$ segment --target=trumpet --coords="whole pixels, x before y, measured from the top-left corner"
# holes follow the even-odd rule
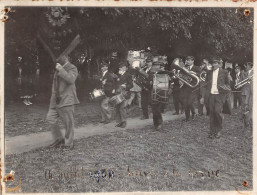
[[[235,85],[234,86],[235,89],[238,89],[245,85],[245,84],[250,83],[251,80],[253,76],[252,74],[251,76],[239,82]]]
[[[201,80],[205,82],[207,73],[205,72],[207,71],[202,71],[199,76],[200,80]]]
[[[192,73],[187,69],[183,67],[181,67],[174,63],[176,65],[177,65],[176,69],[173,69],[172,71],[174,75],[174,76],[172,77],[177,78],[182,82],[188,86],[192,88],[194,88],[198,85],[200,81],[199,77],[195,74]]]

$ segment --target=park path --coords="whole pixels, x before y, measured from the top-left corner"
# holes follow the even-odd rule
[[[13,154],[20,154],[35,149],[48,146],[52,141],[50,132],[43,132],[39,133],[35,133],[27,135],[23,135],[12,137],[5,137],[5,153],[6,155]],[[108,124],[100,124],[100,123],[97,125],[89,124],[79,128],[76,128],[75,131],[74,139],[80,139],[85,138],[96,135],[100,135],[107,134],[112,132],[121,131],[128,129],[142,128],[148,125],[153,125],[153,123],[152,118],[145,120],[141,120],[138,118],[132,118],[134,119],[129,118],[126,123],[128,123],[126,128],[123,128],[115,127],[115,122],[112,122]],[[172,115],[172,112],[169,111],[164,114],[163,115],[164,122],[167,121],[173,120],[184,117],[184,115]],[[64,130],[62,130],[63,135],[64,134]]]

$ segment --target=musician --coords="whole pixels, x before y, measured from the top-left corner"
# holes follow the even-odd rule
[[[74,130],[74,106],[80,102],[77,97],[76,90],[75,82],[78,76],[78,72],[76,66],[70,63],[67,56],[63,56],[56,62],[56,71],[54,75],[53,83],[52,88],[52,97],[51,95],[49,110],[47,114],[47,121],[49,124],[49,129],[51,130],[54,142],[48,147],[54,147],[62,145],[64,149],[68,149],[68,150],[73,148]],[[57,123],[59,117],[61,118],[65,126],[65,136],[63,137],[60,129]]]
[[[109,102],[110,98],[114,95],[115,85],[115,81],[113,75],[113,74],[108,71],[109,64],[108,63],[102,62],[101,65],[102,76],[100,80],[102,83],[102,87],[105,94],[105,95],[104,99],[100,102],[101,111],[101,115],[102,119],[100,122],[101,123],[107,124],[110,122],[111,116],[111,111],[109,106]]]
[[[165,103],[163,103],[159,101],[152,98],[152,106],[153,120],[154,126],[156,131],[159,131],[163,129],[163,121],[162,114],[164,111],[165,105],[166,107]],[[153,83],[153,77],[155,73],[158,74],[169,74],[168,72],[164,70],[164,66],[166,66],[162,63],[157,62],[155,63],[154,63],[149,74],[149,78]],[[159,93],[159,95],[164,96],[164,93],[163,95],[161,90]],[[169,75],[171,79],[171,77],[174,75]]]
[[[195,114],[195,108],[194,103],[196,100],[199,90],[195,90],[195,88],[192,88],[186,85],[183,85],[182,89],[181,87],[181,98],[185,107],[185,113],[186,119],[183,121],[189,121],[190,115],[190,110],[192,114],[192,120],[195,120],[196,115]],[[194,65],[194,60],[196,59],[192,56],[188,56],[186,59],[185,63],[185,67],[193,74],[199,75],[200,71],[200,68]]]
[[[242,72],[240,79],[240,81],[242,81],[248,78],[251,80],[244,85],[243,85],[241,90],[242,92],[242,106],[243,112],[247,111],[252,109],[253,103],[253,81],[251,77],[253,76],[253,64],[251,62],[247,62],[244,66],[245,68],[244,72]]]
[[[151,91],[144,88],[142,88],[141,97],[141,104],[143,115],[141,118],[141,120],[149,119],[149,114],[148,109],[151,99]],[[150,58],[146,59],[146,69],[144,70],[146,74],[150,74],[149,73],[152,67],[152,60],[153,59]],[[149,81],[150,83],[150,80]]]
[[[133,86],[132,78],[131,74],[127,71],[127,66],[126,62],[120,62],[119,65],[119,77],[117,81],[117,86],[115,92],[117,94],[123,93],[126,97],[129,97],[129,92],[130,90]],[[126,101],[122,101],[120,104],[116,105],[116,120],[118,124],[115,126],[118,127],[125,128],[127,124],[126,119],[126,113],[125,109],[126,105]]]
[[[117,75],[118,75],[119,69],[119,62],[118,55],[117,51],[113,51],[115,52],[112,52],[112,55],[110,61],[109,59],[110,68],[109,66],[109,71]]]
[[[234,88],[233,87],[234,94],[233,92],[234,96],[234,107],[236,110],[238,105],[240,108],[242,103],[241,93],[242,95],[241,90],[241,88],[236,89]],[[241,74],[241,68],[237,63],[235,66],[235,72],[233,76],[233,82],[234,80],[233,84],[235,85],[239,83],[240,82]]]
[[[181,105],[181,115],[184,111],[184,106],[182,101],[180,97],[181,89],[181,88],[183,84],[178,78],[173,78],[174,85],[173,86],[173,102],[175,109],[175,113],[174,111],[173,115],[179,115],[179,108]],[[175,61],[178,60],[179,65],[182,67],[184,67],[184,63],[183,63],[182,59],[177,58],[173,60],[172,66],[174,66]]]
[[[222,109],[223,105],[225,102],[227,94],[231,91],[230,87],[230,83],[227,71],[222,69],[222,60],[219,58],[213,58],[211,63],[212,65],[212,70],[208,71],[206,77],[206,92],[208,96],[210,113],[210,132],[208,138],[212,139],[215,138],[220,138],[221,134],[223,117],[222,114]]]
[[[199,88],[198,105],[198,113],[201,117],[203,114],[203,110],[204,106],[205,106],[207,113],[207,115],[209,115],[209,111],[208,104],[206,100],[206,94],[205,85],[205,81],[202,81],[201,78],[199,84]],[[200,67],[201,71],[201,74],[199,75],[204,75],[207,71],[211,69],[210,66],[209,61],[207,59],[203,59],[202,63]],[[199,101],[201,100],[202,97],[204,100],[203,102]]]

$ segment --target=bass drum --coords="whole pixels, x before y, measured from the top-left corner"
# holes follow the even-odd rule
[[[162,103],[167,104],[169,101],[169,97],[171,93],[169,85],[170,80],[170,76],[166,74],[154,74],[153,77],[153,87],[151,92],[152,102],[154,104],[158,103]]]

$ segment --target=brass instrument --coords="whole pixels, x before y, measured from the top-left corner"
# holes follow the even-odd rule
[[[200,80],[204,81],[205,83],[206,79],[206,75],[207,75],[206,71],[202,71],[199,76]]]
[[[236,89],[238,89],[245,85],[245,84],[250,83],[251,80],[253,76],[252,74],[251,76],[237,83],[234,87]]]
[[[194,88],[198,85],[200,81],[199,77],[195,74],[192,73],[187,69],[178,65],[177,63],[172,63],[177,67],[171,71],[174,73],[174,78],[178,78],[181,81],[188,86],[192,88]]]
[[[131,74],[132,74],[136,77],[134,77],[134,82],[138,85],[143,89],[148,90],[150,90],[151,86],[150,88],[150,83],[148,77],[148,75],[144,70],[140,69],[140,61],[134,61],[131,66],[129,70]],[[144,69],[146,68],[145,66]]]

